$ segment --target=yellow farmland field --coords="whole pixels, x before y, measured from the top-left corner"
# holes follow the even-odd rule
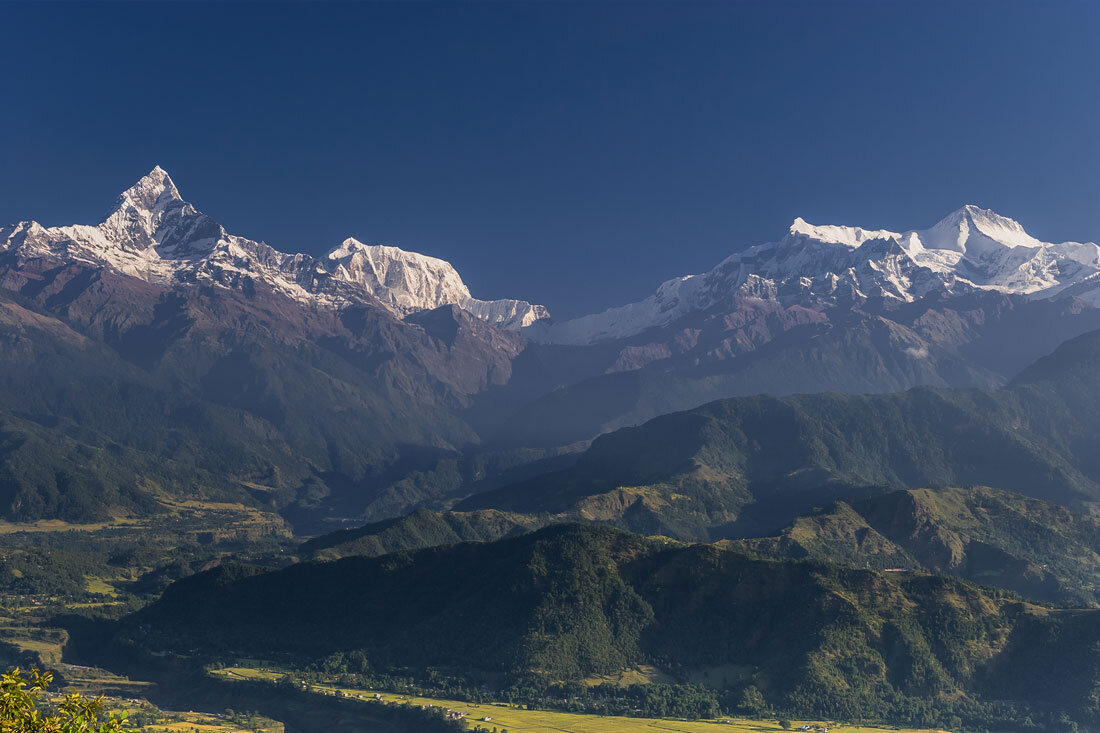
[[[179,719],[169,722],[145,725],[141,730],[145,733],[245,733],[246,729],[234,723],[211,716],[197,713],[184,713],[173,715]],[[265,729],[263,733],[283,733],[283,724],[277,724],[273,727]]]
[[[204,733],[235,733],[240,730],[239,726],[231,725],[227,723],[215,723],[196,720],[186,720],[170,723],[149,725],[143,729],[149,733],[174,731],[182,733],[193,733],[197,731]]]
[[[467,721],[470,726],[478,725],[489,728],[506,729],[511,733],[761,733],[782,730],[775,720],[757,720],[738,718],[688,721],[684,720],[606,716],[537,710],[528,710],[501,703],[484,703],[477,705],[459,701],[398,695],[399,694],[346,688],[328,684],[312,685],[319,694],[333,694],[338,691],[349,697],[373,698],[377,695],[384,701],[397,704],[430,705],[468,713]],[[260,669],[235,667],[219,670],[213,673],[231,679],[276,679],[281,673]],[[888,730],[903,733],[929,733],[920,730],[859,726],[839,726],[829,728],[832,733],[883,733]],[[801,720],[792,722],[794,730],[804,724],[820,724],[825,721]]]

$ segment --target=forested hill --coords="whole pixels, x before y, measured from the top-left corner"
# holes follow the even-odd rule
[[[1014,591],[1027,598],[1061,604],[1093,606],[1100,603],[1100,516],[1071,511],[1060,505],[993,488],[978,486],[899,490],[852,503],[835,502],[801,516],[773,535],[720,541],[727,548],[773,558],[822,560],[859,568],[920,570],[956,576],[979,584]],[[550,521],[547,517],[506,513],[494,510],[438,513],[420,509],[407,516],[315,538],[299,547],[299,556],[309,559],[335,559],[354,555],[376,556],[400,550],[413,550],[468,541],[490,541],[534,530]]]
[[[953,710],[1044,712],[1046,704],[1071,711],[1081,721],[1096,719],[1090,692],[1099,682],[1100,650],[1079,641],[1100,636],[1100,611],[1060,612],[996,595],[957,579],[919,574],[888,574],[819,563],[765,560],[710,545],[686,545],[643,538],[594,525],[558,525],[518,538],[322,563],[305,563],[270,573],[243,566],[224,566],[173,584],[159,601],[123,622],[121,633],[152,650],[197,649],[212,659],[227,654],[285,655],[310,662],[338,650],[363,649],[374,667],[444,668],[479,679],[570,680],[650,662],[685,680],[724,669],[724,687],[732,694],[754,684],[776,708],[839,716],[905,719],[951,698]],[[982,700],[1013,700],[1011,706],[991,707]]]
[[[782,397],[758,396],[717,401],[689,411],[662,416],[637,427],[620,430],[598,438],[580,460],[568,469],[470,498],[456,507],[465,510],[489,507],[520,512],[575,513],[613,521],[633,530],[701,539],[772,532],[799,515],[833,500],[858,500],[890,490],[943,485],[989,485],[1081,509],[1100,498],[1100,455],[1095,449],[1100,423],[1100,376],[1095,369],[1100,350],[1100,332],[1092,332],[1068,342],[1026,370],[1011,385],[995,391],[918,388],[901,393],[878,395],[813,394]]]
[[[488,510],[467,513],[453,512],[440,513],[421,508],[405,516],[370,524],[357,528],[337,531],[311,539],[300,546],[299,553],[304,558],[326,560],[355,555],[376,556],[403,550],[413,550],[468,541],[490,541],[524,533],[542,525],[538,519],[524,515]]]
[[[901,490],[848,505],[840,501],[806,516],[800,517],[775,536],[722,542],[766,556],[826,560],[861,567],[920,570],[954,575],[980,584],[1011,590],[1029,598],[1074,605],[1096,605],[1100,600],[1100,517],[1074,512],[1058,505],[987,487]]]

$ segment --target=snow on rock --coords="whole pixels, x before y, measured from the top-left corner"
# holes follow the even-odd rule
[[[953,294],[979,288],[1042,298],[1063,294],[1076,296],[1100,306],[1100,247],[1093,243],[1045,243],[1029,235],[1018,222],[972,204],[955,211],[929,229],[898,232],[842,226],[814,226],[797,217],[783,239],[749,248],[726,259],[710,272],[668,280],[645,300],[564,322],[541,321],[524,330],[531,339],[548,343],[581,344],[631,336],[650,328],[664,326],[693,311],[708,309],[736,295],[812,305],[880,298],[909,302],[935,292]]]
[[[515,330],[549,317],[545,307],[511,299],[484,301],[473,298],[456,270],[443,260],[388,246],[366,245],[351,237],[320,259],[302,254],[285,254],[264,243],[229,234],[222,226],[183,200],[168,174],[159,165],[118,198],[112,211],[96,226],[80,225],[46,228],[33,221],[0,228],[0,250],[22,259],[47,258],[108,267],[134,277],[167,285],[204,282],[235,288],[256,280],[296,300],[325,307],[335,307],[360,302],[380,302],[401,316],[454,303],[492,324]]]
[[[506,299],[491,301],[474,299],[452,264],[440,259],[383,245],[367,245],[353,238],[349,238],[326,256],[328,272],[335,278],[358,285],[400,313],[408,313],[454,303],[483,320],[512,329],[521,328],[549,315],[544,307],[517,300]]]

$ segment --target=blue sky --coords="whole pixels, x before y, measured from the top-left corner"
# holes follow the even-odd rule
[[[781,235],[792,219],[904,229],[927,226],[964,203],[977,203],[1018,219],[1041,239],[1100,239],[1100,3],[1080,2],[921,2],[534,3],[232,4],[1,4],[0,223],[32,218],[50,224],[96,221],[118,193],[157,163],[168,169],[186,198],[234,231],[290,251],[324,252],[349,235],[450,259],[479,297],[518,297],[547,304],[559,316],[575,315],[643,297],[665,278],[708,269],[731,252]]]

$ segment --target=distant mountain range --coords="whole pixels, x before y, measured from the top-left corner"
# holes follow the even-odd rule
[[[79,225],[45,228],[33,220],[0,229],[0,250],[23,261],[42,258],[107,267],[126,275],[161,285],[212,284],[235,289],[254,287],[258,282],[303,304],[333,307],[381,303],[399,315],[456,304],[489,322],[515,329],[549,316],[543,307],[516,300],[483,301],[473,298],[455,269],[445,261],[393,247],[366,245],[351,237],[321,258],[280,252],[265,244],[228,233],[222,226],[183,200],[169,175],[158,166],[119,197],[112,211],[97,226]]]
[[[286,253],[231,233],[184,201],[167,173],[158,167],[123,194],[101,224],[48,227],[29,221],[0,229],[0,485],[0,515],[14,519],[61,517],[75,521],[158,510],[158,493],[229,497],[278,509],[304,533],[402,515],[418,506],[444,509],[463,499],[565,469],[599,435],[720,399],[757,394],[898,392],[917,386],[996,389],[1063,341],[1100,327],[1100,310],[1094,303],[1095,245],[1038,243],[1011,220],[968,206],[929,230],[902,234],[796,223],[784,239],[733,255],[711,273],[670,281],[647,303],[573,321],[553,322],[545,308],[519,300],[475,300],[452,266],[435,258],[349,239],[322,257]],[[684,536],[737,519],[747,496],[738,488],[675,532]],[[1060,490],[1068,502],[1092,495],[1092,473],[1060,467],[1069,478]],[[577,465],[580,470],[620,437],[600,441]],[[856,472],[844,480],[879,480]],[[662,451],[689,439],[687,430]]]
[[[733,254],[709,273],[670,280],[646,301],[564,322],[526,300],[476,300],[448,262],[350,238],[321,257],[286,253],[228,232],[185,200],[159,167],[124,193],[102,223],[48,228],[31,221],[0,229],[0,518],[19,521],[59,518],[76,524],[157,515],[182,500],[280,512],[301,542],[298,562],[277,570],[228,563],[173,583],[156,602],[101,629],[120,654],[163,661],[183,650],[196,666],[252,656],[302,669],[337,651],[363,650],[361,671],[487,691],[513,700],[558,700],[629,671],[676,686],[630,690],[749,713],[877,720],[950,729],[1051,730],[1098,724],[1100,605],[1100,375],[1100,258],[1095,244],[1039,242],[1008,218],[967,206],[927,230],[900,233],[794,223],[782,239]]]
[[[1044,243],[1029,235],[1018,222],[969,204],[952,213],[928,230],[898,232],[843,226],[814,226],[797,217],[783,239],[749,248],[730,256],[709,272],[665,281],[647,300],[561,323],[542,322],[531,327],[536,339],[552,342],[579,344],[632,336],[651,328],[665,326],[692,312],[704,311],[734,296],[780,301],[785,304],[828,305],[878,299],[907,303],[932,295],[964,294],[981,290],[1046,298],[1070,293],[1094,305],[1100,302],[1100,247],[1093,243]]]
[[[783,397],[755,396],[717,401],[692,410],[661,416],[641,425],[600,436],[572,467],[471,497],[458,505],[463,511],[488,508],[610,521],[638,532],[704,539],[769,533],[808,510],[834,500],[854,501],[893,489],[948,485],[986,484],[1085,510],[1100,501],[1100,463],[1097,459],[1095,436],[1100,433],[1100,330],[1073,339],[1027,369],[1009,385],[997,390],[915,388],[905,392],[874,395],[814,394]]]

